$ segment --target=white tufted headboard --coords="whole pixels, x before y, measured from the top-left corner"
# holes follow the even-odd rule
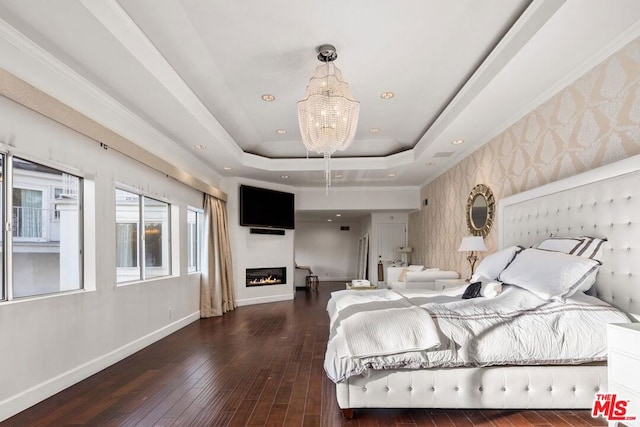
[[[550,236],[581,236],[606,237],[605,251],[596,284],[596,293],[599,298],[612,304],[632,315],[640,322],[640,156],[635,156],[502,199],[498,202],[499,247],[503,248],[513,245],[531,246]]]

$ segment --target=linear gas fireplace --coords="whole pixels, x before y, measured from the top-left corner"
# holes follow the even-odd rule
[[[271,268],[252,268],[246,269],[246,286],[249,287],[258,286],[275,285],[286,284],[286,267],[273,267]]]

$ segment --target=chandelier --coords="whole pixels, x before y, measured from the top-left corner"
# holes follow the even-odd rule
[[[299,125],[303,142],[307,150],[322,154],[325,160],[325,170],[326,192],[331,184],[331,167],[330,162],[331,156],[335,151],[346,149],[354,139],[358,121],[360,103],[353,99],[347,83],[343,79],[342,74],[333,62],[337,57],[336,48],[331,45],[320,45],[318,49],[317,59],[324,63],[317,67],[307,86],[304,98],[297,103]]]

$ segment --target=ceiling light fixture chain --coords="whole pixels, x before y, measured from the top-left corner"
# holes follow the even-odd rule
[[[303,142],[307,150],[315,152],[322,155],[325,161],[326,194],[331,184],[331,170],[330,163],[331,155],[336,151],[345,149],[352,143],[355,136],[358,120],[360,103],[353,99],[348,85],[344,80],[340,71],[333,63],[337,57],[335,46],[326,44],[318,47],[318,60],[323,63],[317,67],[307,86],[304,98],[297,103],[299,124]]]

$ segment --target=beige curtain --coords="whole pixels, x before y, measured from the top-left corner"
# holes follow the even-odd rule
[[[231,250],[229,238],[226,203],[212,196],[205,194],[204,208],[205,224],[205,244],[203,249],[203,266],[201,276],[200,309],[201,318],[206,318],[214,316],[220,316],[227,312],[236,308],[235,293],[234,289]]]

